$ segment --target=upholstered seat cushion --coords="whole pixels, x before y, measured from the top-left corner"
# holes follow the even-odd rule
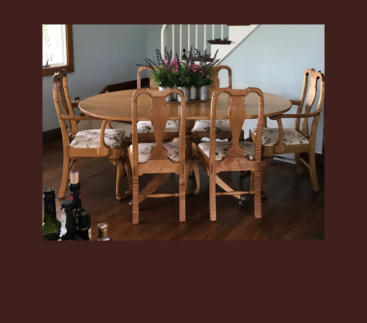
[[[139,121],[137,124],[137,132],[140,133],[153,133],[153,129],[152,122],[150,121]],[[173,120],[167,120],[166,125],[165,132],[179,132],[179,127],[175,121]]]
[[[70,148],[98,148],[99,145],[100,129],[90,129],[86,130],[78,131],[74,138],[70,144]],[[113,149],[120,149],[122,144],[122,140],[123,132],[117,129],[105,129],[105,133],[104,140],[106,146]]]
[[[294,129],[288,128],[284,128],[284,141],[283,141],[285,145],[292,145],[309,144],[309,140],[302,134],[296,130]],[[278,142],[279,138],[279,129],[277,128],[263,128],[262,140],[262,144],[265,146],[272,146]],[[251,130],[256,134],[256,128]]]
[[[210,130],[210,120],[197,120],[194,125],[191,131],[192,132],[209,132]],[[230,131],[230,125],[229,120],[225,119],[226,120],[216,120],[216,130],[217,132],[224,131]]]
[[[231,146],[232,143],[228,141],[216,141],[216,153],[215,153],[217,162],[218,161],[223,160],[226,156],[228,150]],[[241,148],[244,150],[244,156],[249,160],[253,160],[254,158],[254,146],[252,142],[248,141],[240,141],[239,143]],[[210,144],[210,142],[203,142],[199,144],[198,145],[199,149],[209,158]]]
[[[139,143],[138,146],[138,161],[139,163],[143,163],[149,160],[151,153],[155,145],[155,143]],[[162,144],[167,151],[167,155],[169,159],[173,162],[178,162],[179,160],[179,143],[173,142],[166,142]],[[132,153],[132,145],[130,145],[129,148]]]

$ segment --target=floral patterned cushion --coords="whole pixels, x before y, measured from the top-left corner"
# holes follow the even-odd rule
[[[231,146],[231,142],[227,141],[216,141],[216,160],[219,161],[225,158],[228,150]],[[248,141],[240,141],[240,146],[244,151],[244,156],[249,160],[253,160],[254,158],[254,146],[252,142]],[[205,154],[209,159],[210,143],[211,142],[203,142],[198,145],[198,146]]]
[[[100,129],[90,129],[86,130],[78,131],[75,137],[70,144],[70,147],[75,148],[98,148],[99,144]],[[117,149],[121,148],[123,132],[117,129],[105,129],[105,133],[104,140],[106,146],[113,149]]]
[[[140,133],[153,133],[153,129],[152,122],[150,121],[139,121],[137,124],[137,132]],[[179,132],[179,127],[175,121],[173,120],[167,120],[166,125],[165,132]]]
[[[301,133],[294,129],[288,128],[284,128],[284,144],[287,145],[292,145],[309,144],[309,140],[302,134]],[[272,146],[278,142],[279,138],[279,129],[277,128],[263,128],[262,143],[265,146]],[[256,134],[256,129],[255,127],[252,131]]]
[[[209,132],[210,128],[210,120],[199,120],[197,121],[196,121],[191,131],[192,132]],[[229,120],[223,119],[225,120],[216,120],[216,130],[217,132],[224,131],[230,131],[230,125]]]
[[[151,152],[153,149],[155,145],[155,143],[139,143],[138,146],[138,162],[140,163],[144,163],[149,160]],[[167,155],[169,159],[173,162],[178,162],[179,160],[179,143],[173,142],[166,142],[162,144],[167,151]],[[132,145],[130,145],[129,148],[132,153]]]

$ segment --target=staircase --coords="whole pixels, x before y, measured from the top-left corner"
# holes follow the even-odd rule
[[[190,49],[190,47],[200,50],[202,54],[205,51],[213,57],[218,49],[216,58],[221,61],[250,35],[259,25],[205,25],[207,24],[201,25],[168,25],[166,24],[162,26],[161,33],[161,51],[163,52],[165,47],[173,53],[178,53],[180,58],[184,49]],[[217,39],[223,40],[228,39],[231,44],[209,44],[207,41]]]
[[[215,53],[218,49],[217,58],[221,61],[228,55],[248,37],[259,25],[229,25],[228,30],[228,37],[231,42],[230,44],[211,44],[211,53]]]

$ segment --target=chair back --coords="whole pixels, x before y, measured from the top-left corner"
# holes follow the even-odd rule
[[[325,83],[324,74],[319,71],[317,72],[313,69],[305,69],[302,93],[300,100],[300,104],[298,107],[297,114],[305,113],[306,114],[314,112],[318,113],[313,119],[311,127],[311,132],[309,129],[308,118],[296,118],[295,125],[295,129],[303,133],[307,137],[309,138],[313,136],[316,136],[316,132],[321,110],[323,105],[324,100],[325,88]],[[317,94],[319,98],[316,105],[314,104]],[[315,109],[312,108],[316,106]]]
[[[60,115],[74,116],[74,113],[71,102],[68,87],[66,70],[62,69],[54,74],[53,79],[53,96],[54,104],[59,122],[62,134],[63,140],[67,140],[69,143],[69,139],[77,133],[77,122],[74,120],[63,120]]]
[[[145,66],[141,66],[138,68],[137,75],[137,89],[141,89],[141,75],[144,70],[146,70],[152,72],[152,69],[149,67]],[[150,89],[158,89],[158,85],[154,82],[152,78],[150,76],[150,81],[149,85]]]
[[[138,141],[137,122],[143,120],[150,120],[152,123],[155,146],[151,152],[149,160],[168,160],[167,151],[163,145],[163,137],[166,125],[169,115],[169,109],[167,106],[166,97],[172,93],[176,93],[181,96],[180,117],[179,162],[184,161],[185,157],[186,127],[185,123],[186,121],[185,116],[186,112],[185,108],[184,95],[182,91],[177,89],[170,89],[163,91],[147,89],[138,89],[133,92],[132,103],[132,134],[133,156],[133,163],[136,167],[138,163]],[[138,103],[137,105],[138,98],[142,95],[148,95],[151,99],[151,105],[149,109],[149,117],[142,119],[137,117]]]
[[[214,67],[211,73],[211,78],[212,82],[210,85],[211,94],[214,90],[215,89],[220,88],[220,83],[219,74],[220,70],[224,69],[227,70],[228,76],[228,88],[232,88],[232,71],[230,67],[226,65],[218,65]]]
[[[227,150],[226,158],[245,158],[243,150],[239,145],[240,135],[245,119],[247,119],[246,102],[246,96],[252,93],[258,94],[258,113],[256,133],[257,134],[254,146],[254,160],[261,163],[262,141],[261,143],[264,109],[264,98],[261,90],[250,86],[249,88],[241,90],[225,88],[215,90],[212,96],[210,119],[210,154],[209,159],[211,163],[215,163],[215,150],[216,132],[215,128],[216,114],[216,104],[218,96],[223,93],[227,93],[230,99],[229,101],[228,118],[230,123],[231,135],[231,147]]]

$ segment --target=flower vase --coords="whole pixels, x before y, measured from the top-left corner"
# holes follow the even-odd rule
[[[205,86],[201,86],[199,90],[199,96],[201,101],[205,101],[210,99],[210,89],[209,85],[203,85]]]
[[[188,102],[190,99],[190,88],[184,87],[178,87],[178,89],[182,91],[184,93],[185,101],[186,102]],[[181,102],[181,98],[178,94],[178,102]]]
[[[193,101],[198,100],[199,98],[199,88],[194,86],[191,86],[190,91],[190,100]]]
[[[166,101],[167,102],[177,101],[177,93],[171,93],[167,96]],[[159,87],[159,90],[162,91],[167,90],[172,88],[164,87]]]

